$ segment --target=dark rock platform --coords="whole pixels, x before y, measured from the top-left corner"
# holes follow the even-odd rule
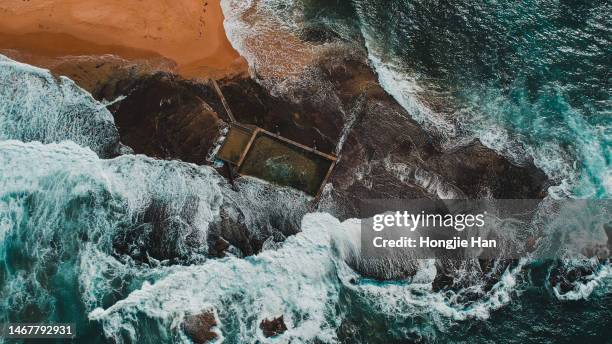
[[[304,72],[309,78],[298,87],[289,87],[282,92],[269,86],[275,81],[254,79],[246,74],[217,81],[236,119],[243,124],[252,124],[323,152],[339,155],[338,163],[329,180],[332,186],[324,192],[317,210],[329,212],[341,219],[359,216],[358,199],[393,198],[542,198],[551,183],[542,171],[532,165],[516,166],[499,154],[476,141],[449,151],[442,148],[437,138],[424,130],[380,85],[365,56],[357,51],[337,51],[321,56],[319,61]],[[206,81],[190,81],[165,72],[154,72],[131,65],[107,69],[107,73],[95,74],[96,81],[80,80],[85,85],[96,85],[90,90],[96,99],[107,102],[121,96],[126,98],[109,107],[115,118],[122,142],[138,153],[164,159],[177,159],[198,164],[206,164],[206,158],[221,127],[229,118],[213,87]],[[244,240],[253,236],[247,233],[237,235],[235,228],[247,228],[238,224],[231,229],[232,237],[225,237],[223,228],[216,228],[217,240],[238,247],[247,248],[243,255],[255,254],[262,245],[246,245]],[[79,78],[87,78],[82,68],[94,68],[92,62],[79,69]],[[214,255],[222,255],[222,244]],[[290,233],[300,229],[290,228]]]

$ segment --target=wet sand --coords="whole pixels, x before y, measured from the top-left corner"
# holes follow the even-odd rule
[[[33,0],[29,1],[9,1],[0,3],[0,53],[7,53],[26,62],[44,66],[46,61],[68,56],[113,54],[129,60],[151,60],[162,69],[168,68],[186,77],[193,78],[219,77],[246,71],[246,63],[232,47],[226,37],[223,25],[223,15],[218,0]]]

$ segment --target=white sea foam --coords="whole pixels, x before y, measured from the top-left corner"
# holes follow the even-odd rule
[[[442,139],[442,143],[448,147],[457,146],[457,129],[455,125],[441,115],[430,109],[423,101],[422,96],[424,89],[419,85],[417,76],[409,76],[393,65],[389,61],[384,62],[373,52],[375,49],[371,44],[372,41],[366,37],[366,45],[371,63],[377,72],[380,84],[409,114],[412,118],[422,125],[430,132],[436,134]]]
[[[0,225],[6,237],[26,233],[38,240],[21,242],[21,253],[33,261],[32,269],[11,276],[1,292],[12,295],[1,305],[6,309],[16,310],[33,302],[52,314],[55,297],[36,277],[58,262],[57,246],[62,248],[64,264],[72,264],[79,297],[89,312],[90,320],[101,322],[106,336],[121,342],[136,341],[147,336],[144,325],[150,320],[159,326],[161,338],[168,341],[189,342],[180,325],[184,316],[212,309],[216,311],[220,334],[228,341],[249,343],[266,340],[259,328],[260,320],[284,316],[288,331],[273,340],[280,343],[336,342],[339,327],[345,316],[338,311],[341,289],[347,289],[371,308],[372,316],[402,320],[422,315],[442,330],[454,321],[489,318],[491,311],[504,306],[513,298],[524,262],[506,271],[492,289],[467,307],[457,300],[455,292],[432,292],[432,283],[437,273],[434,260],[417,260],[415,276],[405,281],[379,283],[365,279],[350,266],[351,259],[361,259],[360,220],[352,219],[341,222],[330,215],[321,213],[309,214],[303,218],[300,233],[289,237],[281,244],[252,257],[211,260],[189,266],[173,265],[153,259],[145,265],[112,254],[112,241],[127,224],[137,224],[139,216],[153,199],[162,199],[169,204],[172,216],[179,216],[190,194],[199,195],[195,229],[205,238],[208,225],[223,206],[225,197],[244,197],[244,204],[235,205],[255,218],[275,207],[251,207],[247,204],[263,199],[260,193],[265,184],[259,184],[243,196],[236,195],[212,169],[174,161],[160,161],[141,156],[128,156],[107,160],[100,160],[94,152],[70,142],[47,144],[0,141]],[[291,201],[280,198],[278,211],[282,212]],[[2,252],[6,255],[8,241],[2,241]],[[580,293],[590,293],[590,283]],[[179,247],[183,239],[177,235]],[[33,168],[34,162],[43,168]]]
[[[79,87],[72,81],[66,77],[55,78],[49,71],[17,62],[0,55],[0,140],[14,139],[23,141],[60,142],[66,140],[71,140],[79,144],[90,148],[103,158],[116,154],[119,147],[119,136],[112,116],[105,106],[93,99],[91,95]]]
[[[308,343],[316,339],[328,343],[337,341],[337,330],[342,320],[342,314],[336,313],[340,288],[350,288],[383,317],[407,318],[417,315],[427,316],[442,328],[449,325],[448,319],[463,320],[470,318],[486,319],[492,311],[510,302],[516,283],[516,276],[522,268],[523,264],[505,272],[487,296],[468,308],[453,304],[446,294],[431,292],[431,284],[436,274],[434,260],[420,260],[418,271],[410,283],[379,284],[363,282],[354,284],[361,277],[345,264],[344,258],[360,254],[359,233],[360,221],[354,219],[341,222],[325,213],[307,214],[302,221],[302,232],[287,239],[279,249],[262,253],[249,259],[230,258],[207,262],[198,266],[176,267],[174,271],[153,284],[145,284],[126,298],[106,309],[98,308],[89,313],[90,319],[102,322],[107,336],[122,342],[121,332],[131,334],[136,338],[139,334],[138,323],[144,317],[154,319],[177,332],[184,315],[195,314],[211,308],[218,312],[224,337],[231,341],[250,343],[266,340],[257,326],[264,319],[283,315],[289,330],[274,341],[282,343]],[[232,321],[234,331],[224,324]]]
[[[180,221],[187,206],[195,210],[189,221],[193,224],[173,233],[173,241],[161,244],[166,245],[179,254],[200,254],[189,242],[199,241],[202,252],[206,251],[206,230],[217,214],[223,198],[223,179],[212,169],[178,162],[154,160],[143,156],[127,156],[109,160],[100,160],[94,152],[70,142],[45,145],[37,142],[0,141],[0,220],[4,239],[0,251],[5,254],[17,247],[24,260],[31,261],[30,269],[20,272],[22,278],[35,285],[42,274],[57,264],[60,257],[81,270],[79,277],[84,304],[94,306],[101,302],[106,292],[112,291],[110,275],[117,274],[120,278],[138,274],[133,271],[121,271],[121,264],[108,255],[113,252],[112,241],[125,230],[136,230],[144,211],[156,200],[165,204],[166,217]],[[15,311],[27,306],[27,298],[25,304],[13,303],[4,306]],[[2,295],[15,292],[10,285],[1,290]],[[34,293],[46,290],[42,285],[32,289]]]
[[[612,282],[612,268],[609,266],[605,266],[601,271],[597,272],[594,276],[584,283],[576,283],[573,290],[563,293],[560,291],[558,285],[553,288],[556,297],[560,300],[568,301],[569,300],[580,300],[582,299],[587,300],[597,288],[607,288],[608,291],[609,287]]]
[[[592,274],[586,277],[585,280],[572,282],[572,290],[562,293],[560,285],[553,285],[552,289],[556,298],[563,301],[587,300],[593,293],[598,291],[609,292],[612,287],[612,265],[609,263],[605,263],[599,267],[599,263],[592,262],[591,263],[596,270]],[[567,266],[574,266],[581,261],[571,260],[567,260],[562,263]]]
[[[498,282],[487,292],[467,308],[460,302],[456,302],[457,293],[452,291],[442,292],[432,292],[432,284],[437,273],[435,259],[421,259],[411,262],[416,264],[416,274],[404,282],[380,283],[363,279],[354,269],[350,268],[348,262],[361,257],[360,220],[351,219],[342,223],[342,230],[332,231],[333,246],[337,252],[337,273],[344,287],[353,290],[360,299],[371,307],[372,311],[377,312],[384,317],[391,316],[395,319],[405,319],[418,315],[427,317],[439,327],[444,328],[449,325],[449,320],[458,321],[472,318],[479,319],[487,319],[492,311],[500,308],[509,303],[516,290],[517,284],[517,276],[521,274],[527,260],[521,260],[517,266],[510,268],[503,272]],[[386,261],[382,269],[393,269],[388,263],[403,264],[401,260],[393,262]],[[482,287],[477,284],[470,288],[478,290]]]
[[[227,36],[232,45],[247,61],[252,70],[259,75],[271,78],[284,77],[301,73],[309,60],[314,56],[315,46],[299,39],[296,35],[303,20],[302,4],[298,1],[265,0],[259,1],[222,0],[221,4],[225,19],[224,25]]]
[[[432,172],[430,172],[417,166],[411,166],[405,163],[393,162],[388,157],[383,160],[383,165],[386,170],[394,174],[400,181],[412,184],[420,187],[427,191],[430,194],[435,195],[441,199],[465,199],[466,197],[464,193],[457,187],[444,181],[441,177]]]
[[[289,221],[293,211],[302,212],[300,199],[293,190],[278,189],[251,179],[240,181],[241,194],[229,189],[224,179],[211,168],[175,161],[161,161],[142,156],[126,156],[102,161],[91,149],[83,148],[70,141],[50,144],[36,142],[0,141],[0,227],[3,237],[11,236],[11,241],[2,241],[0,252],[4,254],[18,246],[22,257],[32,261],[30,268],[8,278],[12,281],[0,290],[1,295],[14,295],[0,305],[3,309],[17,312],[34,301],[51,315],[55,301],[52,292],[38,282],[41,275],[60,263],[59,258],[74,269],[74,277],[67,277],[66,283],[78,283],[79,297],[90,311],[127,291],[137,288],[146,281],[162,279],[168,275],[183,271],[181,267],[150,259],[148,265],[139,264],[124,255],[120,261],[114,253],[113,241],[131,233],[145,237],[148,230],[141,217],[153,203],[163,205],[165,220],[190,225],[164,228],[165,234],[171,235],[172,240],[161,239],[160,245],[167,246],[179,255],[191,257],[206,253],[208,228],[218,215],[221,207],[241,209],[244,222],[249,229],[268,228],[273,225],[291,225],[280,220]],[[232,265],[220,260],[216,265],[222,275],[228,275]],[[302,330],[316,334],[317,324],[306,322]],[[281,287],[293,290],[291,284],[283,285],[282,280],[288,276],[282,273],[275,277]],[[140,249],[145,249],[150,243],[136,241]],[[313,295],[309,302],[316,304],[321,297]],[[37,240],[21,240],[26,233]],[[236,276],[235,283],[240,283],[240,277]],[[247,260],[236,259],[241,264]],[[269,197],[271,191],[277,197]]]
[[[266,340],[258,326],[263,319],[283,316],[289,330],[275,341],[281,343],[296,343],[311,342],[316,339],[327,343],[335,341],[336,331],[340,318],[335,307],[338,301],[338,286],[336,282],[334,260],[331,253],[329,231],[341,226],[337,219],[325,214],[311,214],[304,218],[302,232],[286,240],[280,249],[273,251],[265,251],[249,259],[228,258],[221,260],[209,261],[199,266],[177,267],[173,273],[151,285],[147,284],[107,309],[96,309],[90,313],[90,319],[102,322],[108,337],[116,337],[118,329],[137,334],[137,320],[139,315],[156,319],[169,326],[179,324],[186,314],[196,314],[211,307],[217,310],[225,337],[234,342],[253,343]],[[240,329],[237,333],[222,325],[224,321],[235,321],[234,329]]]

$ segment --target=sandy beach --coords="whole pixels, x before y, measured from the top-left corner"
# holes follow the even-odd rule
[[[44,59],[71,56],[112,54],[127,59],[137,59],[164,60],[172,70],[188,78],[198,78],[217,77],[246,71],[246,63],[232,47],[226,37],[223,26],[223,15],[218,0],[128,0],[33,0],[29,1],[12,1],[0,3],[0,50],[18,52],[29,63],[44,65]]]

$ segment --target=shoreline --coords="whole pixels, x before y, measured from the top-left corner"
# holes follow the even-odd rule
[[[112,55],[129,60],[164,61],[162,70],[168,70],[190,79],[207,78],[218,78],[247,72],[247,63],[231,45],[227,38],[223,25],[224,18],[219,0],[190,0],[178,2],[169,2],[161,0],[148,1],[144,11],[141,3],[112,0],[108,1],[94,0],[42,0],[35,2],[13,2],[0,5],[0,52],[41,67],[50,67],[51,60],[57,60],[64,57]]]

